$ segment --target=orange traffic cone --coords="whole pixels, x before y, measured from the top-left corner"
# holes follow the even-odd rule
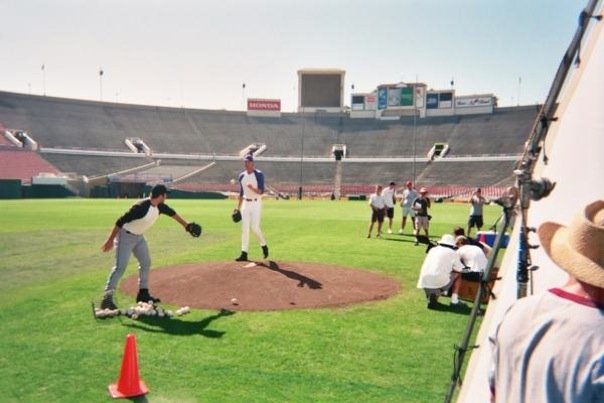
[[[132,334],[127,334],[126,342],[119,379],[116,384],[109,385],[109,392],[113,398],[128,398],[143,395],[148,393],[148,389],[144,383],[140,380],[139,375],[135,336]]]

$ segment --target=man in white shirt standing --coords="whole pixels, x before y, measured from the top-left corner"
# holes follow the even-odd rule
[[[390,182],[388,187],[385,188],[382,193],[386,209],[385,214],[389,221],[389,226],[387,230],[388,234],[392,234],[392,225],[394,214],[394,208],[396,201],[396,182]]]
[[[413,230],[415,230],[415,211],[411,208],[414,201],[418,196],[418,194],[414,188],[412,182],[408,180],[405,184],[405,189],[402,194],[401,204],[402,210],[402,216],[401,227],[398,234],[402,234],[405,228],[407,216],[410,216],[413,226]]]
[[[240,173],[238,178],[240,186],[240,190],[237,208],[241,212],[242,220],[241,255],[234,260],[239,261],[248,261],[249,240],[250,228],[259,241],[265,260],[269,255],[269,250],[266,241],[260,228],[262,205],[262,196],[264,192],[264,174],[259,170],[255,168],[254,158],[251,154],[244,157],[244,164],[245,170]]]
[[[371,195],[368,204],[372,211],[371,219],[368,231],[368,234],[367,238],[371,238],[371,233],[373,229],[374,224],[377,220],[378,225],[377,230],[377,237],[380,238],[381,236],[385,212],[385,206],[384,199],[382,195],[382,186],[376,184],[375,193]]]

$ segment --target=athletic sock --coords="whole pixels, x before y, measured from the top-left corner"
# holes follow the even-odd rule
[[[451,303],[455,304],[459,303],[459,301],[458,294],[454,293],[453,293],[451,297]]]

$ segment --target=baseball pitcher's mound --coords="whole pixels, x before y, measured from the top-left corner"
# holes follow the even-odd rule
[[[159,297],[163,303],[207,309],[225,309],[243,311],[256,311],[334,307],[385,299],[398,293],[400,289],[398,282],[388,277],[363,271],[316,263],[279,262],[269,261],[265,262],[227,262],[197,263],[154,269],[150,276],[150,288],[152,295]],[[138,275],[133,275],[121,282],[121,290],[134,297],[138,290]]]

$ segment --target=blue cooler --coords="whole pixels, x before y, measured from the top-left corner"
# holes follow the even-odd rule
[[[492,247],[493,247],[497,234],[493,231],[479,231],[478,233],[477,231],[476,239]],[[504,234],[502,241],[502,246],[503,248],[507,248],[509,241],[509,234]]]

